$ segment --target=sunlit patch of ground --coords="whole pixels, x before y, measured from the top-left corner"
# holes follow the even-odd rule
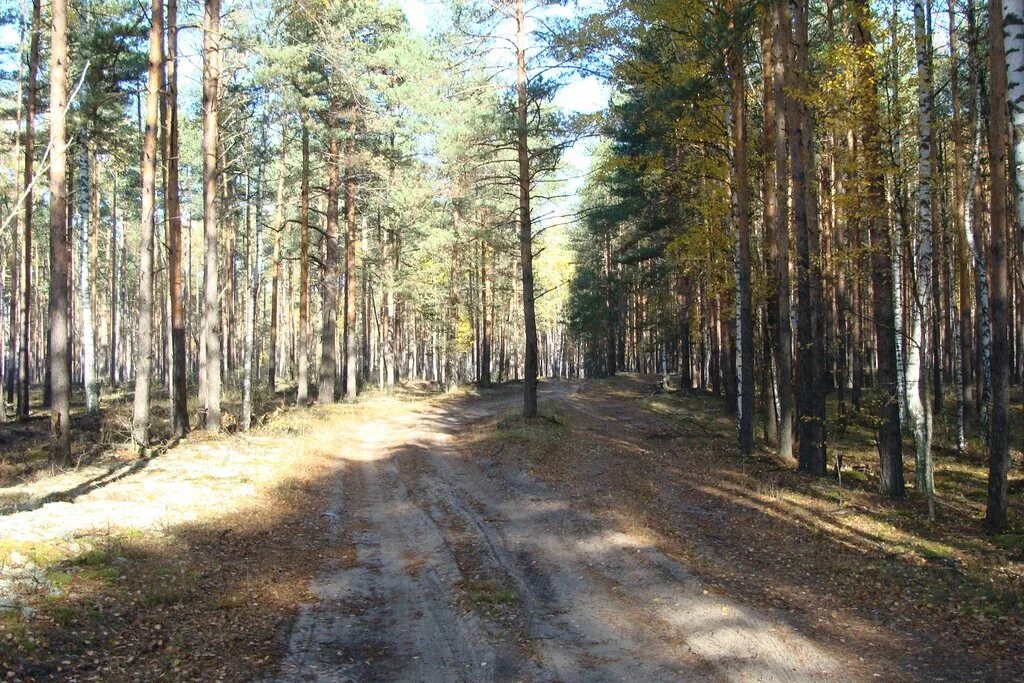
[[[0,519],[0,675],[16,680],[84,679],[111,680],[250,680],[280,658],[282,632],[300,603],[311,600],[309,581],[330,552],[327,521],[318,511],[326,509],[349,436],[357,430],[364,412],[385,409],[373,403],[279,410],[267,423],[243,435],[212,435],[195,431],[186,441],[148,460],[120,457],[111,476],[111,461],[48,477],[38,477],[2,491],[8,500],[18,500],[21,511],[10,505]]]
[[[913,492],[913,444],[907,443],[907,478],[911,488],[909,501],[895,503],[877,494],[877,458],[869,428],[852,419],[844,434],[832,434],[829,447],[844,454],[842,492],[830,461],[830,478],[812,478],[778,466],[767,447],[745,463],[736,451],[734,419],[725,411],[722,398],[662,391],[656,378],[620,376],[585,383],[578,392],[554,397],[541,406],[542,418],[526,421],[511,412],[479,427],[464,451],[513,470],[520,468],[557,486],[571,499],[604,517],[619,530],[618,543],[654,543],[727,594],[786,611],[822,639],[906,664],[906,674],[976,675],[970,667],[1021,659],[1024,627],[1024,530],[1015,525],[1008,534],[990,538],[979,530],[985,497],[986,461],[978,443],[964,456],[936,449],[937,521],[928,522],[925,502]],[[1019,468],[1013,470],[1010,516],[1017,526],[1024,520]],[[1022,432],[1012,435],[1019,463]]]

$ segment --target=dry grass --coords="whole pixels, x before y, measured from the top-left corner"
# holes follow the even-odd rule
[[[330,552],[327,520],[316,513],[329,505],[345,434],[369,412],[385,409],[384,402],[363,404],[277,410],[267,423],[243,435],[193,433],[187,441],[151,460],[122,478],[82,492],[71,502],[51,502],[39,508],[0,516],[0,577],[0,595],[9,607],[0,611],[0,676],[27,680],[251,680],[277,661],[283,646],[281,635],[300,603],[312,600],[308,583]],[[19,496],[32,501],[89,475],[90,467],[21,484]]]

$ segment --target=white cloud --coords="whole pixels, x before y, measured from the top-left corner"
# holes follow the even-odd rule
[[[430,13],[426,3],[422,0],[402,0],[399,4],[407,20],[412,28],[419,33],[426,33],[429,31],[431,22]]]

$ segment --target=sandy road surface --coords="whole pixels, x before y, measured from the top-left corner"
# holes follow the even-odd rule
[[[627,535],[605,529],[553,490],[522,472],[509,474],[462,455],[452,446],[473,422],[514,405],[507,396],[454,407],[407,405],[383,418],[362,424],[357,435],[338,435],[338,457],[343,461],[332,508],[323,513],[333,519],[332,544],[338,550],[314,587],[321,601],[304,607],[290,635],[289,652],[277,676],[282,681],[497,681],[818,680],[843,677],[835,660],[823,649],[786,625],[781,616],[752,609],[707,591],[698,579],[653,547]],[[571,387],[556,387],[547,391],[569,392]]]

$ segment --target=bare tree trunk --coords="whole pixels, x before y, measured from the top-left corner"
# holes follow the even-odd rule
[[[309,306],[309,143],[309,134],[305,119],[302,123],[302,158],[300,212],[300,263],[298,353],[298,370],[297,405],[304,408],[308,403],[308,348]]]
[[[118,182],[118,176],[115,170],[111,203],[111,220],[110,261],[111,265],[110,314],[109,365],[110,383],[116,386],[118,382],[118,365],[119,359],[117,353],[119,342],[120,326],[119,303],[120,282],[119,261],[118,256],[121,251],[120,233],[118,225],[117,200]]]
[[[321,358],[319,372],[319,401],[332,403],[335,399],[335,388],[337,373],[336,343],[339,300],[338,237],[339,213],[340,145],[337,136],[332,133],[329,141],[326,225],[326,254],[324,274],[322,311],[323,323],[321,334]],[[333,131],[337,126],[337,117],[332,114],[329,126]]]
[[[345,212],[346,219],[344,308],[345,312],[344,337],[344,397],[346,401],[354,401],[357,393],[357,369],[356,362],[357,356],[356,333],[357,318],[356,285],[357,281],[356,268],[356,182],[354,162],[355,142],[355,123],[349,123],[349,139],[346,144]]]
[[[29,392],[31,375],[29,366],[32,296],[32,258],[33,194],[35,133],[34,124],[36,108],[40,33],[42,29],[40,14],[41,0],[33,0],[30,28],[31,32],[27,81],[27,100],[25,112],[25,134],[23,183],[25,189],[23,227],[24,235],[21,268],[20,316],[21,334],[18,368],[19,373],[17,412],[19,419],[27,419],[29,415]]]
[[[481,295],[482,317],[482,332],[480,370],[480,386],[486,388],[491,386],[491,351],[492,321],[489,295],[493,298],[493,293],[489,292],[490,281],[491,277],[488,264],[488,245],[486,240],[481,240]],[[484,223],[486,227],[486,213]]]
[[[931,313],[932,235],[932,162],[930,46],[928,36],[929,20],[924,0],[914,0],[913,8],[914,16],[918,93],[919,127],[917,212],[918,220],[915,244],[915,288],[911,312],[911,336],[906,355],[906,374],[908,411],[915,439],[916,453],[916,487],[927,496],[929,506],[929,518],[934,517],[933,499],[934,493],[931,454],[931,416],[927,403],[926,330]]]
[[[89,265],[89,253],[91,225],[92,191],[90,184],[93,175],[90,164],[91,158],[91,142],[83,141],[79,148],[78,203],[79,207],[77,243],[79,260],[78,285],[81,293],[82,349],[81,361],[82,365],[86,412],[92,414],[98,413],[99,407],[98,387],[95,374],[95,356],[92,299],[92,280],[93,274]]]
[[[99,253],[101,218],[100,214],[101,208],[100,196],[101,190],[99,162],[96,145],[92,144],[89,149],[90,155],[90,211],[91,221],[89,243],[89,254],[88,267],[92,274],[89,280],[90,296],[90,314],[93,322],[92,343],[94,381],[97,385],[97,399],[99,395],[99,390],[101,366],[100,361],[97,357],[101,352],[102,346],[100,338],[100,298],[98,284],[100,270]]]
[[[142,201],[141,205],[138,310],[136,353],[136,369],[132,433],[135,446],[141,455],[149,445],[150,429],[150,400],[153,338],[152,334],[154,310],[153,271],[157,160],[157,142],[162,59],[163,15],[162,0],[153,0],[151,7],[151,25],[149,35],[149,60],[147,78],[144,142],[141,173],[142,181]]]
[[[1011,142],[1016,206],[1017,212],[1017,232],[1018,254],[1024,257],[1024,0],[1002,0],[1002,13],[1004,24],[1006,70],[1008,79],[1007,88],[1013,134]],[[1017,273],[1019,286],[1024,290],[1024,267],[1017,267]]]
[[[884,187],[882,146],[879,106],[876,92],[870,92],[864,104],[865,114],[863,156],[865,166],[867,199],[865,206],[873,250],[870,263],[874,304],[874,324],[877,341],[877,390],[879,398],[879,422],[877,444],[881,466],[881,492],[894,497],[905,496],[899,416],[898,373],[896,364],[891,251],[891,238],[884,213]],[[857,0],[855,6],[854,44],[866,55],[861,79],[872,84],[877,83],[878,77],[873,55],[874,47],[870,29],[870,11],[867,0]]]
[[[14,210],[14,217],[11,230],[12,236],[10,308],[10,332],[7,358],[5,362],[5,387],[6,395],[0,420],[6,421],[8,416],[7,408],[15,399],[15,390],[18,379],[21,292],[20,285],[23,252],[19,245],[23,244],[25,237],[18,215],[22,207],[15,205]],[[12,151],[11,166],[14,181],[12,187],[16,197],[20,188],[18,182],[19,178],[18,165],[23,162],[21,143],[22,106],[25,84],[25,67],[24,51],[27,44],[25,40],[26,31],[34,29],[23,9],[19,24],[19,38],[17,87],[16,94],[17,100],[14,124],[15,128],[15,139]]]
[[[991,195],[990,278],[991,283],[992,343],[991,365],[992,371],[992,407],[990,419],[990,449],[987,505],[984,526],[988,531],[999,532],[1005,528],[1007,512],[1007,475],[1011,463],[1008,439],[1009,376],[1010,358],[1007,302],[1008,294],[1007,241],[1007,121],[1006,117],[1007,93],[1006,57],[1004,47],[1002,10],[1000,0],[988,0],[990,53],[989,68],[991,76],[990,89],[990,116],[989,147]]]
[[[62,467],[70,464],[70,375],[67,359],[70,335],[68,309],[69,298],[68,281],[70,269],[67,224],[68,205],[66,169],[67,142],[66,137],[66,118],[68,109],[67,64],[68,60],[67,9],[66,0],[51,0],[50,106],[50,136],[51,156],[49,173],[50,185],[50,256],[51,276],[49,301],[48,360],[51,383],[51,461],[54,466]]]
[[[778,457],[786,462],[793,462],[793,441],[794,419],[792,372],[792,342],[789,255],[788,165],[786,135],[786,115],[788,106],[786,92],[786,63],[788,59],[790,17],[788,0],[776,0],[773,7],[773,87],[775,111],[775,193],[777,200],[775,232],[777,249],[775,261],[775,285],[776,289],[778,333],[776,362],[777,374],[777,392],[779,404],[779,434]]]
[[[964,174],[963,159],[963,135],[960,102],[955,0],[948,0],[949,25],[950,75],[950,83],[952,114],[954,166],[953,170],[954,220],[957,250],[958,298],[953,298],[954,306],[951,312],[956,331],[954,355],[954,384],[957,398],[956,417],[957,448],[960,453],[966,452],[966,420],[967,388],[970,384],[970,335],[972,328],[970,321],[969,284],[968,272],[970,268],[968,260],[964,227],[966,220],[967,195],[962,184]]]
[[[976,318],[975,322],[976,352],[974,360],[976,371],[976,410],[979,420],[979,432],[987,445],[990,437],[989,423],[992,389],[992,323],[990,313],[990,284],[983,244],[985,237],[983,221],[983,191],[981,159],[983,116],[981,104],[982,89],[980,73],[979,36],[974,3],[967,4],[970,94],[974,135],[974,146],[969,151],[974,155],[972,165],[973,176],[968,173],[968,188],[965,196],[967,203],[964,212],[964,235],[974,265]]]
[[[791,44],[791,87],[796,96],[790,99],[789,139],[792,175],[793,216],[797,241],[798,319],[799,406],[798,410],[799,468],[817,475],[825,474],[827,464],[824,439],[824,404],[822,366],[823,341],[820,337],[820,307],[815,304],[820,292],[812,288],[812,282],[821,282],[816,233],[817,210],[814,180],[815,176],[812,149],[812,119],[806,100],[807,39],[807,0],[798,0],[793,4],[795,37]]]
[[[449,392],[454,391],[458,385],[458,367],[456,341],[457,322],[459,313],[459,292],[457,280],[458,274],[459,240],[459,232],[461,221],[461,211],[458,198],[453,196],[452,216],[453,232],[452,252],[449,273],[447,311],[445,330],[443,371],[444,375],[445,390]]]
[[[393,393],[396,373],[396,364],[397,320],[395,298],[395,281],[397,268],[398,246],[396,227],[390,217],[387,218],[387,225],[381,235],[382,212],[378,211],[378,234],[381,244],[381,271],[382,299],[380,316],[381,369],[383,380],[380,387],[389,394]],[[389,161],[389,183],[394,183],[394,139],[392,135],[391,144],[392,157]]]
[[[268,385],[271,397],[276,393],[276,377],[278,362],[279,317],[280,319],[279,304],[281,261],[281,252],[284,224],[284,190],[286,169],[285,165],[286,155],[286,138],[282,135],[280,153],[278,163],[278,173],[275,203],[273,262],[272,267],[270,323],[270,335],[268,361]]]
[[[524,359],[524,417],[531,418],[537,416],[537,378],[538,372],[537,349],[537,329],[536,325],[531,212],[531,175],[528,145],[526,43],[526,20],[524,10],[524,0],[516,0],[515,11],[516,29],[517,83],[517,137],[519,204],[519,237],[522,275],[525,336]]]
[[[211,431],[219,431],[221,422],[221,368],[220,295],[218,277],[219,232],[216,201],[217,197],[218,159],[218,103],[221,60],[220,47],[220,0],[205,0],[204,27],[203,120],[204,188],[204,263],[205,271],[203,325],[203,346],[205,350],[204,374],[205,408],[205,428]]]
[[[770,288],[777,289],[775,265],[779,258],[777,226],[779,207],[779,196],[777,191],[775,175],[775,153],[779,132],[776,128],[776,106],[773,85],[774,58],[773,53],[773,22],[775,14],[773,5],[768,8],[763,19],[761,31],[762,65],[762,109],[763,113],[762,152],[764,167],[762,174],[761,192],[765,263],[764,268]],[[763,345],[765,384],[765,404],[764,429],[766,442],[777,448],[779,441],[779,419],[777,403],[777,384],[779,347],[777,343],[779,315],[777,291],[775,301],[770,299],[765,303]],[[680,331],[685,341],[683,362],[684,388],[689,389],[691,385],[686,380],[689,376],[689,326],[686,308],[682,307],[684,323]]]
[[[183,283],[181,219],[179,193],[179,136],[177,90],[177,0],[168,0],[167,13],[167,53],[166,72],[167,150],[166,167],[167,171],[166,208],[168,231],[168,258],[171,317],[172,413],[172,433],[179,438],[184,437],[190,429],[187,404],[186,328]]]
[[[249,301],[246,309],[244,346],[243,353],[243,390],[241,412],[239,426],[242,431],[247,431],[251,425],[253,402],[253,379],[255,330],[260,288],[260,272],[262,248],[263,167],[260,161],[257,173],[257,191],[255,233],[255,241],[249,263],[250,267]],[[264,127],[261,150],[266,149],[266,131]],[[247,174],[247,196],[250,194],[248,190],[251,174]],[[247,237],[249,233],[249,225],[247,225]],[[247,198],[247,208],[250,202]]]
[[[742,51],[743,35],[735,35],[728,49],[728,71],[732,89],[730,98],[733,168],[732,194],[734,199],[737,247],[737,283],[738,305],[736,329],[738,349],[737,378],[738,408],[737,419],[739,446],[742,457],[752,455],[754,442],[753,429],[754,362],[752,301],[751,290],[749,193],[747,152],[746,113],[746,82]],[[732,29],[736,31],[735,16],[739,6],[737,0],[731,0],[729,10],[733,16]]]

